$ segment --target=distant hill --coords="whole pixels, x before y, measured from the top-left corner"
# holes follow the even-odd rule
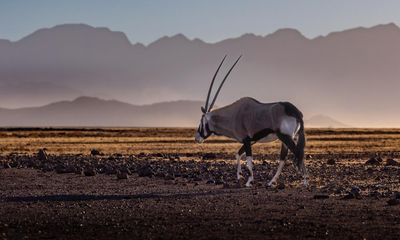
[[[118,99],[125,102],[140,104],[169,101],[179,99],[204,99],[211,78],[222,56],[228,53],[229,57],[221,72],[222,76],[237,55],[243,54],[243,57],[222,90],[218,104],[224,105],[244,96],[251,96],[263,102],[288,101],[295,103],[306,115],[329,112],[353,126],[400,126],[400,111],[395,111],[398,107],[398,89],[400,89],[400,28],[392,23],[365,28],[356,28],[332,33],[312,39],[308,39],[295,29],[280,29],[273,33],[262,36],[248,34],[214,43],[207,43],[198,39],[189,39],[181,34],[169,37],[163,37],[146,46],[140,43],[132,44],[123,33],[104,28],[97,28],[82,24],[67,24],[39,30],[18,41],[0,40],[0,107],[15,107],[36,106],[84,95],[108,99]]]
[[[135,105],[115,100],[106,100],[94,97],[80,97],[70,101],[61,101],[38,107],[32,107],[12,109],[8,109],[0,108],[0,127],[78,127],[82,126],[97,127],[156,127],[196,127],[202,113],[199,108],[205,103],[198,101],[178,101],[164,102],[146,105]],[[339,128],[348,126],[327,116],[321,115],[317,115],[305,120],[305,127],[328,127]]]
[[[80,97],[72,101],[62,101],[39,107],[34,107],[15,109],[0,109],[0,126],[31,126],[35,127],[76,126],[104,126],[113,127],[129,126],[152,127],[192,127],[196,125],[201,115],[200,106],[204,103],[196,101],[180,101],[166,102],[148,105],[134,105],[114,100],[104,100],[92,97]]]
[[[305,126],[308,127],[328,128],[344,128],[351,127],[334,119],[330,117],[323,115],[315,115],[310,118],[305,120]]]

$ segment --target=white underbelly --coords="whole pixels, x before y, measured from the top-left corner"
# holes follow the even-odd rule
[[[262,143],[271,142],[276,140],[279,138],[275,135],[277,134],[269,134],[269,135],[259,140],[258,142],[264,142]]]

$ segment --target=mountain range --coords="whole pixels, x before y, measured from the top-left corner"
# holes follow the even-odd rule
[[[135,105],[115,100],[106,100],[94,97],[80,97],[70,101],[61,101],[37,107],[30,107],[15,109],[4,109],[0,108],[0,127],[193,127],[197,125],[201,115],[200,107],[204,103],[199,101],[178,101],[164,102],[146,105]],[[311,127],[345,127],[347,126],[329,117],[321,115],[313,116],[310,120],[305,120],[305,125]]]
[[[305,37],[296,29],[280,29],[273,33],[263,36],[248,34],[214,43],[208,43],[198,39],[189,39],[181,34],[170,37],[163,37],[148,45],[138,43],[132,44],[124,33],[112,31],[106,28],[97,28],[82,24],[67,24],[39,30],[17,41],[0,40],[0,106],[6,108],[17,108],[41,105],[66,99],[71,100],[83,95],[109,99],[117,99],[135,106],[157,102],[171,101],[181,99],[204,100],[211,78],[223,56],[228,53],[228,59],[221,71],[220,80],[237,56],[243,54],[242,58],[223,88],[217,103],[222,106],[243,96],[250,96],[264,102],[291,101],[308,116],[323,113],[357,127],[396,126],[400,127],[400,111],[397,111],[400,67],[400,28],[393,23],[365,28],[361,27],[333,33],[311,39]],[[1,118],[7,118],[2,109]]]

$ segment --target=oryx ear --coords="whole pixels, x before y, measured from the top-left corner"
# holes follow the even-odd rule
[[[206,113],[206,110],[202,105],[201,110],[203,113]]]

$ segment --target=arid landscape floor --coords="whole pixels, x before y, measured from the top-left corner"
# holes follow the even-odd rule
[[[265,144],[255,147],[255,182],[251,188],[244,187],[245,180],[236,181],[236,168],[233,162],[235,151],[241,146],[226,139],[217,137],[202,145],[194,145],[192,137],[194,129],[0,129],[0,239],[220,239],[400,239],[400,130],[392,129],[346,129],[337,130],[307,129],[307,156],[306,163],[309,174],[309,186],[303,186],[301,177],[295,171],[289,159],[277,185],[272,188],[265,185],[276,171],[279,148],[279,143]]]

